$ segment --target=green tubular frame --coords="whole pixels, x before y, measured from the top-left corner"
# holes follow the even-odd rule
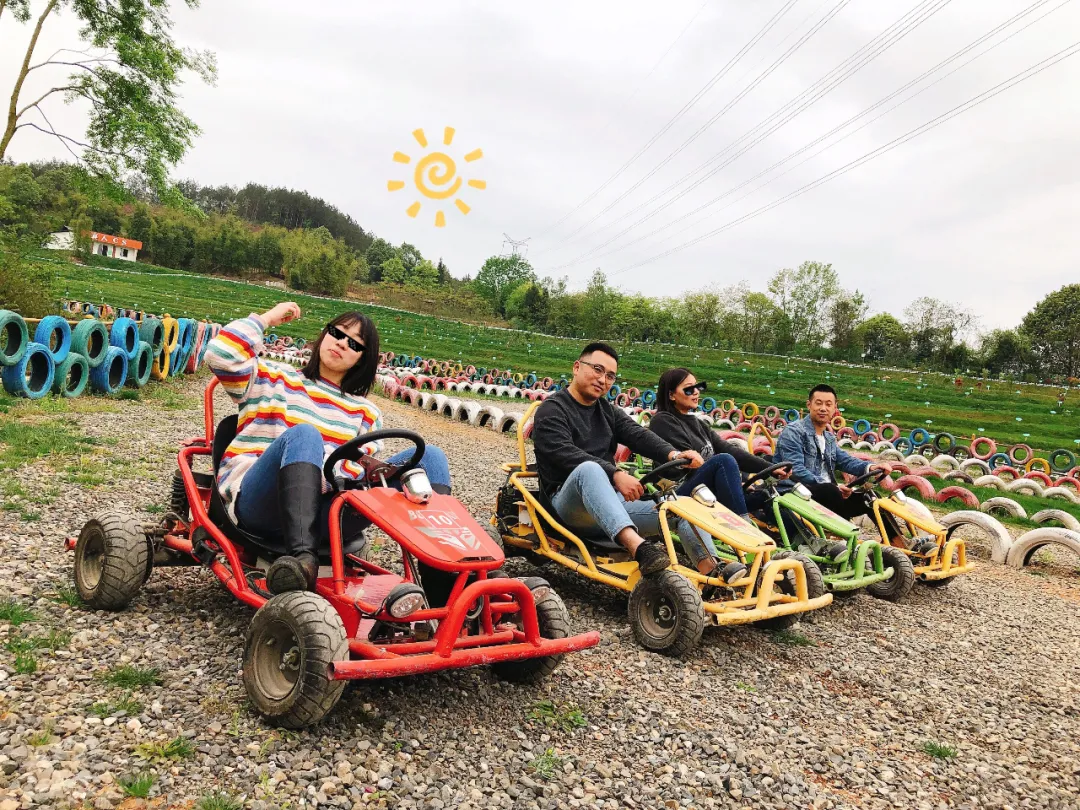
[[[891,578],[895,569],[884,565],[881,542],[873,540],[860,541],[858,529],[843,519],[822,514],[812,503],[801,498],[793,492],[774,494],[770,500],[774,521],[774,526],[780,536],[780,543],[785,549],[794,551],[781,516],[781,507],[786,508],[811,524],[818,535],[824,540],[832,536],[847,542],[849,555],[847,559],[837,565],[830,558],[803,551],[821,569],[826,588],[831,591],[852,591]]]

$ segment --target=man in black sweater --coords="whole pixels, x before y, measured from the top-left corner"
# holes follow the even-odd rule
[[[573,378],[568,387],[547,400],[535,411],[533,437],[542,495],[562,521],[574,532],[600,531],[624,547],[634,557],[643,576],[655,574],[667,568],[670,562],[663,547],[643,538],[660,534],[658,514],[652,503],[639,501],[645,491],[635,477],[617,469],[613,458],[619,442],[649,458],[687,458],[695,468],[703,462],[696,450],[678,451],[651,432],[635,423],[626,413],[612,405],[605,397],[616,379],[618,356],[613,347],[596,341],[586,346],[573,368]]]

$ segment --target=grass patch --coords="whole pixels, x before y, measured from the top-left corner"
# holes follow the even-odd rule
[[[95,444],[94,440],[75,431],[68,422],[60,420],[33,422],[22,420],[5,420],[0,426],[0,470],[14,470],[50,455],[76,455],[86,451]],[[34,402],[49,402],[48,398]]]
[[[14,671],[18,674],[34,674],[37,670],[37,658],[30,652],[16,654],[13,664]]]
[[[82,608],[84,604],[75,586],[67,584],[61,584],[56,586],[54,595],[50,596],[50,600],[67,606],[73,608]]]
[[[52,629],[44,636],[31,637],[27,636],[14,636],[8,639],[5,643],[6,650],[17,655],[32,652],[39,649],[48,649],[52,651],[65,648],[71,643],[71,632]]]
[[[931,741],[927,741],[920,748],[921,752],[934,758],[947,760],[955,758],[958,754],[957,750],[950,746]]]
[[[547,780],[555,776],[563,762],[563,758],[556,755],[553,748],[547,748],[545,752],[533,760],[530,767],[532,772],[538,777]]]
[[[749,693],[754,693],[759,692],[757,688],[751,685],[746,684],[742,682],[736,682],[736,688]]]
[[[129,689],[146,686],[163,685],[163,680],[157,667],[147,668],[140,668],[127,665],[123,665],[112,669],[98,676],[103,681],[111,685]]]
[[[135,754],[150,761],[159,760],[179,760],[191,757],[195,751],[194,746],[186,738],[177,737],[169,741],[152,741],[139,744],[135,749]]]
[[[97,457],[91,456],[80,456],[77,461],[70,463],[64,467],[63,478],[65,482],[87,487],[94,487],[106,483],[109,469],[107,465]]]
[[[242,810],[242,804],[237,800],[224,793],[218,792],[205,795],[199,799],[196,805],[197,810]]]
[[[529,719],[543,723],[544,725],[556,727],[568,732],[587,726],[587,719],[578,707],[573,703],[558,705],[548,699],[535,703],[528,713]]]
[[[784,646],[797,647],[812,647],[817,646],[817,642],[800,632],[788,629],[784,629],[772,632],[772,638],[774,642]]]
[[[139,772],[141,773],[119,778],[117,782],[125,796],[142,799],[148,798],[150,792],[156,781],[156,776],[148,772]]]
[[[103,719],[123,712],[127,716],[137,716],[143,711],[143,703],[137,700],[128,692],[124,697],[114,702],[100,701],[92,705],[89,709],[90,712]]]
[[[47,722],[43,729],[28,736],[27,739],[28,744],[34,747],[39,747],[53,743],[57,739],[53,733],[53,726],[51,722]]]
[[[11,598],[0,602],[0,621],[6,621],[14,627],[16,627],[36,619],[34,611]]]
[[[151,514],[159,514],[164,513],[165,509],[163,505],[156,503],[148,504],[144,507],[145,511]]]

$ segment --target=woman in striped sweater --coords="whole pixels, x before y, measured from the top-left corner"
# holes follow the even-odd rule
[[[305,589],[313,590],[319,569],[318,548],[327,543],[330,488],[321,471],[325,459],[341,444],[383,426],[379,410],[366,397],[375,379],[380,342],[374,323],[360,312],[347,312],[331,320],[311,347],[311,359],[302,370],[259,360],[265,331],[301,317],[299,306],[285,301],[259,316],[254,314],[226,325],[208,347],[206,361],[239,409],[237,435],[225,452],[218,473],[218,487],[230,515],[241,528],[257,536],[282,542],[286,553],[274,561],[267,573],[267,585],[273,593]],[[440,449],[429,444],[421,462],[435,491],[450,494],[450,477],[446,457]],[[341,476],[360,479],[381,465],[373,456],[382,449],[379,443],[366,445],[361,463],[345,462],[336,471]],[[411,448],[388,459],[387,464],[402,464],[412,455]]]

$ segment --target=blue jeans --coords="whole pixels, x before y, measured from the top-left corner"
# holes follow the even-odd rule
[[[235,508],[241,528],[260,537],[281,538],[277,483],[278,470],[293,463],[310,463],[322,470],[324,449],[322,437],[316,428],[308,424],[299,424],[288,429],[270,444],[251,468],[244,475]],[[447,459],[442,449],[428,444],[419,466],[424,469],[432,485],[450,486],[450,473]],[[324,541],[328,540],[328,515],[334,493],[322,494],[320,525]],[[351,534],[361,531],[371,522],[356,516],[356,520],[349,520],[347,532]],[[388,463],[399,465],[409,460],[414,452],[411,448],[389,457]]]
[[[706,484],[720,503],[736,514],[745,516],[748,510],[744,498],[740,474],[737,462],[734,457],[726,453],[720,453],[711,456],[678,487],[677,494],[681,496],[690,496],[694,488],[702,483]]]
[[[642,537],[652,537],[661,534],[659,515],[652,501],[643,500],[628,502],[614,488],[605,471],[597,462],[581,463],[570,475],[551,500],[555,512],[568,528],[579,534],[601,532],[613,541],[620,532],[632,526]],[[708,534],[696,532],[685,520],[679,520],[678,534],[687,553],[695,565],[701,560],[716,556],[715,549]]]

